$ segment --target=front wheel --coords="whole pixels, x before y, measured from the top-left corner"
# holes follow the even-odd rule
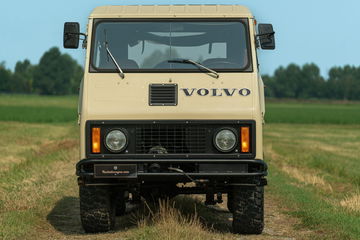
[[[110,189],[105,187],[84,186],[80,186],[79,192],[80,198],[80,213],[82,226],[86,233],[91,233],[106,232],[113,229],[115,224],[115,204]]]
[[[232,192],[232,200],[233,204],[230,205],[233,207],[233,232],[241,234],[261,234],[264,228],[264,186],[257,186],[255,187],[235,187]]]

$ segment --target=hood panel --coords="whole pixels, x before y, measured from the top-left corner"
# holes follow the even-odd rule
[[[83,107],[83,116],[87,119],[100,120],[105,119],[114,120],[119,119],[123,120],[138,119],[229,119],[254,119],[255,110],[254,107],[254,102],[258,94],[255,73],[220,73],[220,78],[216,79],[203,73],[126,73],[125,79],[121,79],[118,74],[112,73],[91,73],[86,76],[85,86],[87,90],[86,102]],[[149,84],[178,84],[178,102],[177,106],[149,106]]]

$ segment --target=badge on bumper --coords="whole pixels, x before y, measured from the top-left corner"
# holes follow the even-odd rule
[[[97,178],[136,178],[137,176],[137,165],[135,164],[95,164],[94,167],[94,177]]]

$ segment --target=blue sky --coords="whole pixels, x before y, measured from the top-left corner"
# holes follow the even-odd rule
[[[277,46],[276,51],[260,51],[261,73],[272,73],[278,66],[292,63],[301,64],[313,62],[320,66],[322,74],[326,76],[329,69],[333,66],[341,66],[347,64],[360,66],[360,21],[359,17],[360,5],[360,0],[345,0],[341,1],[329,0],[224,0],[220,1],[209,0],[205,1],[199,0],[180,0],[174,1],[166,0],[137,0],[133,1],[127,0],[120,1],[100,0],[64,0],[60,1],[38,0],[27,1],[23,0],[13,0],[11,1],[2,1],[1,5],[0,26],[0,62],[5,61],[7,67],[12,69],[18,60],[28,59],[33,63],[37,63],[44,52],[53,46],[58,46],[62,51],[70,54],[83,65],[84,59],[84,50],[66,50],[62,48],[63,23],[67,21],[78,21],[81,25],[81,30],[85,30],[87,17],[94,7],[102,5],[157,4],[239,4],[249,7],[259,22],[272,23],[276,32]]]

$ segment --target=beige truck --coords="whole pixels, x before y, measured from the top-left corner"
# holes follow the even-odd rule
[[[124,214],[129,201],[154,200],[173,197],[179,194],[204,194],[206,198],[205,204],[212,205],[223,202],[222,195],[226,194],[229,211],[233,213],[233,232],[247,234],[260,234],[264,226],[264,187],[267,183],[267,166],[263,159],[264,87],[258,68],[257,48],[275,49],[274,31],[271,24],[259,24],[256,32],[257,22],[246,7],[235,5],[148,5],[144,6],[105,6],[94,9],[89,18],[86,33],[80,33],[79,23],[67,22],[64,27],[64,48],[78,48],[81,39],[86,50],[85,69],[84,77],[80,87],[79,106],[80,146],[80,160],[76,166],[80,195],[80,210],[82,225],[86,232],[103,232],[111,230],[115,223],[115,216]]]

